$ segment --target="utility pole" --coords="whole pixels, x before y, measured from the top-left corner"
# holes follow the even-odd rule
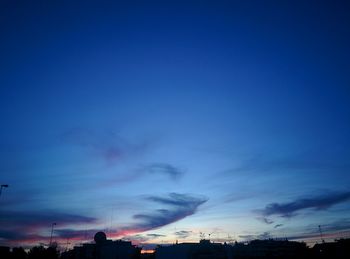
[[[52,240],[53,234],[54,226],[58,224],[55,223],[52,223],[51,234],[50,239],[50,244],[49,242],[50,247],[52,244]]]

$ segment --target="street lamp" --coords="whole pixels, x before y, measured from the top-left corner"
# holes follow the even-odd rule
[[[8,188],[10,186],[6,184],[2,184],[0,188],[0,197],[1,195],[3,187],[4,188]]]
[[[52,243],[52,238],[53,234],[54,226],[58,224],[55,223],[52,223],[51,233],[50,240],[50,244],[49,244],[51,247]]]

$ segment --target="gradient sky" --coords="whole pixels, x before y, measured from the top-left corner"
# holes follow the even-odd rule
[[[165,243],[198,241],[201,236],[218,241],[235,239],[241,241],[257,238],[280,237],[319,241],[318,225],[329,238],[348,236],[350,228],[350,65],[350,5],[342,1],[151,1],[129,3],[52,1],[46,3],[4,0],[0,5],[1,54],[0,63],[0,184],[9,184],[0,197],[0,244],[5,245],[28,245],[49,242],[51,223],[55,222],[54,240],[61,242],[83,242],[91,240],[96,231],[103,230],[109,237],[130,239],[137,243]]]

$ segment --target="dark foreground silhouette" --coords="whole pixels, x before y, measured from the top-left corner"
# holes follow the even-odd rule
[[[13,248],[11,252],[8,247],[0,247],[0,258],[3,259],[56,259],[60,258],[60,254],[56,247],[51,247],[45,248],[42,246],[36,246],[32,248],[27,252],[21,247],[17,248],[17,247]]]
[[[60,254],[57,247],[53,246],[46,248],[42,246],[35,246],[26,252],[23,248],[18,248],[0,247],[0,258],[3,259],[142,259],[243,259],[342,259],[346,259],[350,258],[350,239],[341,239],[334,242],[317,244],[310,249],[305,243],[285,240],[254,240],[248,243],[239,243],[229,244],[215,243],[208,240],[202,240],[198,243],[184,243],[158,246],[153,254],[141,254],[141,248],[131,244],[131,242],[119,240],[116,241],[108,240],[103,232],[99,232],[94,236],[95,243],[89,243],[74,247],[74,249],[64,252]]]

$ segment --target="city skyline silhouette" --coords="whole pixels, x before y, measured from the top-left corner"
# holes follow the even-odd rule
[[[5,1],[0,3],[1,39],[0,112],[1,116],[0,139],[0,246],[32,248],[41,244],[46,247],[56,243],[63,248],[91,242],[96,232],[104,231],[111,240],[126,240],[152,250],[158,245],[198,242],[203,239],[219,243],[231,243],[273,239],[306,242],[308,246],[350,237],[350,93],[349,86],[350,4],[344,1],[103,1],[32,1]]]

